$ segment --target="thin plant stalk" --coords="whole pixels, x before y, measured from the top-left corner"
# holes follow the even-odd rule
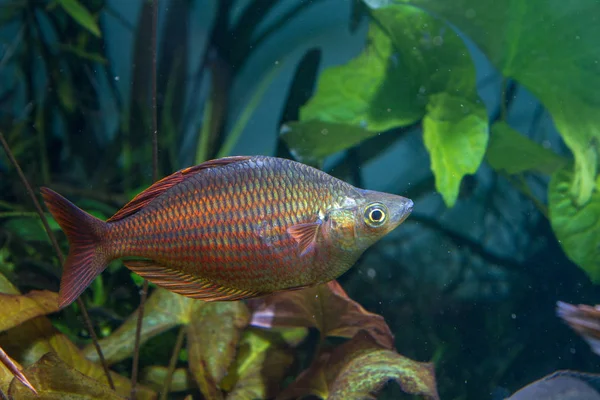
[[[0,132],[0,143],[4,149],[11,163],[17,172],[31,199],[40,218],[59,260],[61,265],[64,265],[65,258],[59,246],[55,236],[49,225],[46,217],[42,209],[40,204],[35,195],[32,188],[19,165],[6,141],[2,132]],[[108,382],[111,388],[115,390],[114,383],[103,354],[97,337],[86,307],[80,296],[76,301],[80,309],[87,328],[89,332],[98,355]]]
[[[175,345],[169,362],[167,373],[162,390],[160,400],[166,400],[168,396],[170,389],[172,378],[177,362],[183,343],[185,337],[186,327],[182,325],[179,330]]]
[[[152,112],[152,125],[151,129],[152,141],[153,180],[155,183],[158,179],[158,137],[157,114],[157,74],[156,70],[157,58],[157,31],[158,9],[158,0],[152,0],[152,14],[151,37],[152,58],[151,69],[151,85],[152,97],[151,102]],[[131,400],[136,400],[136,388],[139,370],[139,355],[142,329],[145,306],[149,288],[148,281],[144,279],[142,288],[135,335],[131,385]]]

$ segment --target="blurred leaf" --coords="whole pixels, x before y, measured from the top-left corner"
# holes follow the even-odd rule
[[[331,281],[328,283],[305,289],[278,293],[262,298],[249,301],[253,310],[252,318],[250,324],[254,326],[267,328],[276,327],[316,327],[321,333],[322,338],[333,336],[351,338],[360,330],[366,330],[381,346],[391,349],[394,342],[392,333],[382,316],[366,311],[361,305],[349,298],[337,281]]]
[[[452,207],[457,200],[461,182],[463,177],[468,174],[474,174],[479,167],[485,154],[488,138],[488,120],[485,108],[480,105],[473,104],[462,98],[445,93],[430,96],[430,101],[428,105],[428,112],[423,122],[424,138],[424,143],[430,154],[431,160],[431,167],[434,173],[436,189],[443,197],[447,206]]]
[[[110,387],[82,374],[65,363],[54,353],[48,353],[33,365],[25,369],[27,374],[31,378],[32,382],[38,390],[39,394],[35,399],[45,399],[52,400],[59,399],[80,400],[95,399],[103,399],[110,400],[123,398],[109,388]],[[17,399],[31,398],[31,391],[16,381],[10,385],[9,395]]]
[[[68,14],[79,24],[86,29],[91,33],[97,37],[101,37],[101,33],[93,15],[77,0],[57,0],[58,2],[65,11]]]
[[[584,381],[591,379],[598,381],[600,376],[589,374],[582,374],[572,371],[557,371],[521,389],[506,400],[600,400],[600,394]]]
[[[600,306],[593,307],[588,305],[581,304],[577,306],[559,301],[557,304],[557,315],[562,319],[586,341],[590,346],[595,354],[600,355]]]
[[[46,353],[54,351],[63,362],[85,375],[107,385],[108,383],[103,368],[99,365],[85,358],[77,346],[70,341],[66,336],[55,329],[47,317],[42,316],[30,320],[18,326],[3,333],[0,337],[0,345],[17,361],[26,368],[35,363]],[[118,394],[125,396],[129,395],[131,386],[130,380],[112,371],[111,374]],[[156,394],[148,388],[138,385],[138,399],[156,399]]]
[[[517,174],[529,171],[535,171],[544,174],[551,174],[569,162],[566,159],[549,150],[513,129],[505,121],[499,121],[492,126],[490,139],[486,156],[488,162],[496,171],[504,171],[509,174]]]
[[[33,392],[36,393],[36,389],[32,385],[22,371],[22,367],[20,365],[4,352],[4,351],[0,346],[0,388],[3,392],[7,392],[9,387],[10,382],[15,378]]]
[[[168,367],[158,366],[152,366],[144,369],[141,380],[144,383],[155,390],[159,391],[163,389],[168,370]],[[187,368],[179,368],[174,370],[171,381],[170,388],[170,392],[179,392],[188,390],[196,387],[194,380]]]
[[[248,324],[250,316],[245,304],[241,302],[214,302],[206,304],[195,314],[187,328],[187,335],[189,366],[205,399],[222,399],[222,394],[219,388],[219,384],[226,374],[229,366],[235,357],[237,345],[243,330]]]
[[[281,333],[250,328],[245,331],[240,342],[236,360],[231,366],[227,375],[222,382],[222,388],[229,392],[227,400],[261,399],[272,398],[279,390],[280,384],[293,360],[291,352],[287,350],[285,343],[291,338],[305,338],[307,329],[291,329],[285,330]],[[285,334],[289,337],[284,338]]]
[[[95,62],[102,64],[107,64],[108,61],[101,54],[95,53],[91,53],[82,48],[78,47],[68,44],[64,44],[60,43],[62,44],[58,44],[59,48],[63,51],[71,53],[83,59]]]
[[[39,218],[30,218],[25,217],[21,218],[12,218],[8,220],[3,224],[4,228],[13,233],[23,240],[28,241],[36,241],[43,242],[48,241],[47,235]]]
[[[282,126],[281,131],[282,138],[285,140],[293,156],[304,163],[312,165],[320,165],[321,161],[327,156],[333,153],[344,150],[361,142],[371,135],[361,127],[343,124],[324,122],[313,120],[305,122],[290,122]]]
[[[42,291],[34,290],[24,295],[8,294],[0,293],[0,304],[2,304],[0,311],[0,332],[14,327],[30,319],[38,316],[50,314],[58,311],[58,293],[45,290]]]
[[[549,184],[548,191],[549,215],[552,227],[561,246],[569,259],[583,269],[594,283],[600,283],[600,223],[600,176],[590,200],[587,204],[581,207],[576,204],[574,199],[570,194],[570,190],[573,173],[571,169],[563,168],[554,174]]]
[[[439,399],[436,386],[433,364],[417,362],[404,357],[392,350],[381,348],[370,335],[363,331],[359,333],[349,341],[331,350],[322,351],[310,368],[306,370],[289,386],[277,398],[281,400],[297,398],[312,395],[331,400],[336,399],[344,400],[363,399],[372,399],[377,392],[390,380],[395,380],[406,393],[422,395],[430,399]]]
[[[511,0],[507,1],[483,0],[459,0],[450,2],[443,0],[407,0],[412,4],[417,5],[446,19],[476,43],[505,77],[516,80],[537,97],[550,113],[558,130],[575,157],[575,172],[571,181],[570,194],[576,198],[576,204],[581,205],[588,201],[592,194],[599,161],[598,155],[600,140],[600,93],[597,89],[600,85],[600,47],[596,44],[600,33],[598,19],[600,4],[597,0],[580,0],[576,2],[567,2],[560,0]],[[374,0],[366,0],[366,3],[380,3]]]
[[[141,344],[145,343],[147,340],[176,326],[189,323],[193,314],[206,303],[179,295],[158,287],[148,298],[144,311],[144,316],[141,334]],[[99,341],[107,363],[112,364],[127,358],[133,354],[135,333],[138,315],[137,309],[128,318],[112,335]],[[84,353],[89,360],[98,361],[98,356],[92,343],[84,349]]]
[[[18,289],[2,274],[0,274],[0,293],[17,295],[21,295]]]

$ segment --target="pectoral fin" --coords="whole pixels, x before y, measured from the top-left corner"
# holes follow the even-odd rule
[[[308,254],[314,250],[316,246],[318,233],[321,226],[321,220],[318,220],[317,222],[294,225],[288,228],[287,231],[298,243],[300,250],[300,255],[304,256]]]

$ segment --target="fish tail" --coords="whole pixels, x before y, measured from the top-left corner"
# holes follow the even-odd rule
[[[110,260],[109,256],[101,244],[102,240],[109,228],[107,223],[85,212],[57,193],[42,186],[41,191],[46,206],[66,235],[69,243],[69,253],[64,263],[59,295],[59,308],[66,307],[78,298],[81,294],[106,267]]]

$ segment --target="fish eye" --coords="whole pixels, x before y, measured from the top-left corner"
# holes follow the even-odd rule
[[[365,210],[364,215],[365,223],[372,227],[378,227],[382,225],[386,222],[387,218],[387,209],[384,204],[378,203],[373,203],[368,206]]]

